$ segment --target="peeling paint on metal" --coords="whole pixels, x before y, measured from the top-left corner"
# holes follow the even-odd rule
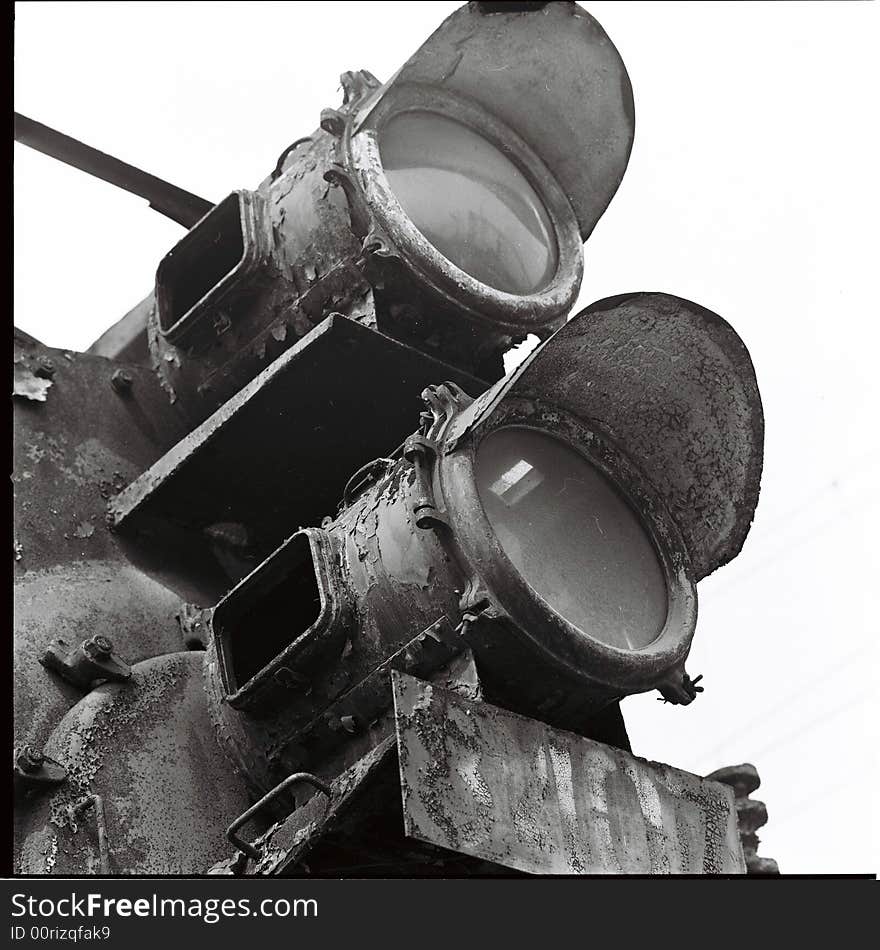
[[[47,402],[47,392],[53,384],[52,380],[38,376],[33,370],[16,361],[14,365],[13,384],[12,395],[24,398],[32,401]]]
[[[404,674],[393,673],[393,683],[405,826],[408,836],[531,873],[745,873],[732,792],[669,766],[638,759],[624,752],[481,702],[474,702]]]

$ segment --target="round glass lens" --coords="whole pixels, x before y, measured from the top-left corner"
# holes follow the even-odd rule
[[[391,118],[381,131],[380,152],[385,174],[396,196],[412,223],[442,255],[481,282],[506,293],[529,295],[543,288],[556,273],[557,250],[553,229],[543,204],[524,174],[499,149],[465,125],[435,113],[418,111],[401,113]]]
[[[600,472],[565,442],[538,430],[513,426],[492,431],[479,445],[476,458],[476,487],[489,521],[505,553],[531,587],[561,616],[594,639],[622,649],[638,649],[654,642],[664,627],[667,614],[667,591],[664,575],[654,546],[634,511]]]

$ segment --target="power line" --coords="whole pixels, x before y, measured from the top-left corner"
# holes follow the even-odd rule
[[[841,485],[847,485],[875,467],[880,463],[880,456],[875,451],[860,457],[847,467],[846,473],[842,476],[834,478],[830,483],[824,484],[791,509],[783,514],[773,517],[768,522],[760,521],[760,529],[765,530],[783,522],[787,522],[814,505],[816,501],[829,491],[837,491]]]
[[[789,692],[773,706],[756,714],[744,725],[740,726],[714,747],[702,758],[709,759],[723,750],[729,743],[747,732],[756,725],[765,724],[768,718],[789,705],[791,700],[801,695],[818,682],[829,679],[852,664],[869,650],[868,644],[857,649],[849,654],[832,667],[824,669],[814,677],[804,683],[799,683],[797,687]]]
[[[801,799],[795,803],[795,807],[786,809],[779,818],[773,817],[766,827],[771,827],[774,831],[778,828],[783,826],[799,815],[823,804],[841,792],[845,791],[851,796],[853,785],[852,777],[849,776],[843,780],[833,785],[827,786],[813,792],[807,797]]]
[[[853,517],[864,513],[877,505],[879,499],[873,496],[867,503],[861,498],[857,504],[836,513],[829,519],[811,527],[809,531],[772,548],[758,561],[751,564],[749,569],[732,577],[727,581],[728,586],[717,592],[713,596],[713,602],[737,592],[734,588],[745,580],[778,559],[779,554],[785,549],[797,546],[802,542],[816,537],[832,526],[837,526]]]
[[[820,724],[824,724],[847,710],[863,702],[871,695],[875,695],[875,690],[866,690],[848,702],[830,711],[827,711],[780,738],[775,740],[753,754],[754,758],[759,758],[775,748],[789,743],[814,726]]]

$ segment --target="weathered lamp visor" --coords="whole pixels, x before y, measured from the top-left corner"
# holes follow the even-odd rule
[[[385,96],[411,84],[431,86],[475,103],[510,127],[536,153],[557,180],[573,208],[583,241],[589,236],[620,184],[629,159],[634,133],[634,109],[630,81],[620,55],[597,21],[574,2],[552,2],[544,4],[471,2],[448,17],[367,106],[368,111]]]
[[[754,370],[746,347],[733,329],[720,316],[685,299],[658,293],[637,293],[600,300],[576,315],[511,374],[480,397],[451,423],[447,436],[447,446],[485,426],[502,402],[515,398],[536,399],[600,429],[633,460],[663,500],[676,521],[689,554],[696,581],[737,556],[744,542],[757,504],[763,457],[763,412]]]

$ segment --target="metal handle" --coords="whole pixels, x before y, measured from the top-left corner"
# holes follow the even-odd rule
[[[310,773],[300,772],[287,777],[246,811],[230,825],[226,832],[226,837],[235,848],[257,862],[262,856],[261,851],[254,845],[245,841],[237,835],[238,830],[259,812],[264,807],[292,786],[301,783],[309,784],[330,798],[331,794],[331,787]]]
[[[394,460],[388,458],[380,457],[365,464],[353,474],[345,485],[342,502],[343,507],[348,507],[359,490],[363,490],[369,483],[382,475],[390,466],[394,464]]]

